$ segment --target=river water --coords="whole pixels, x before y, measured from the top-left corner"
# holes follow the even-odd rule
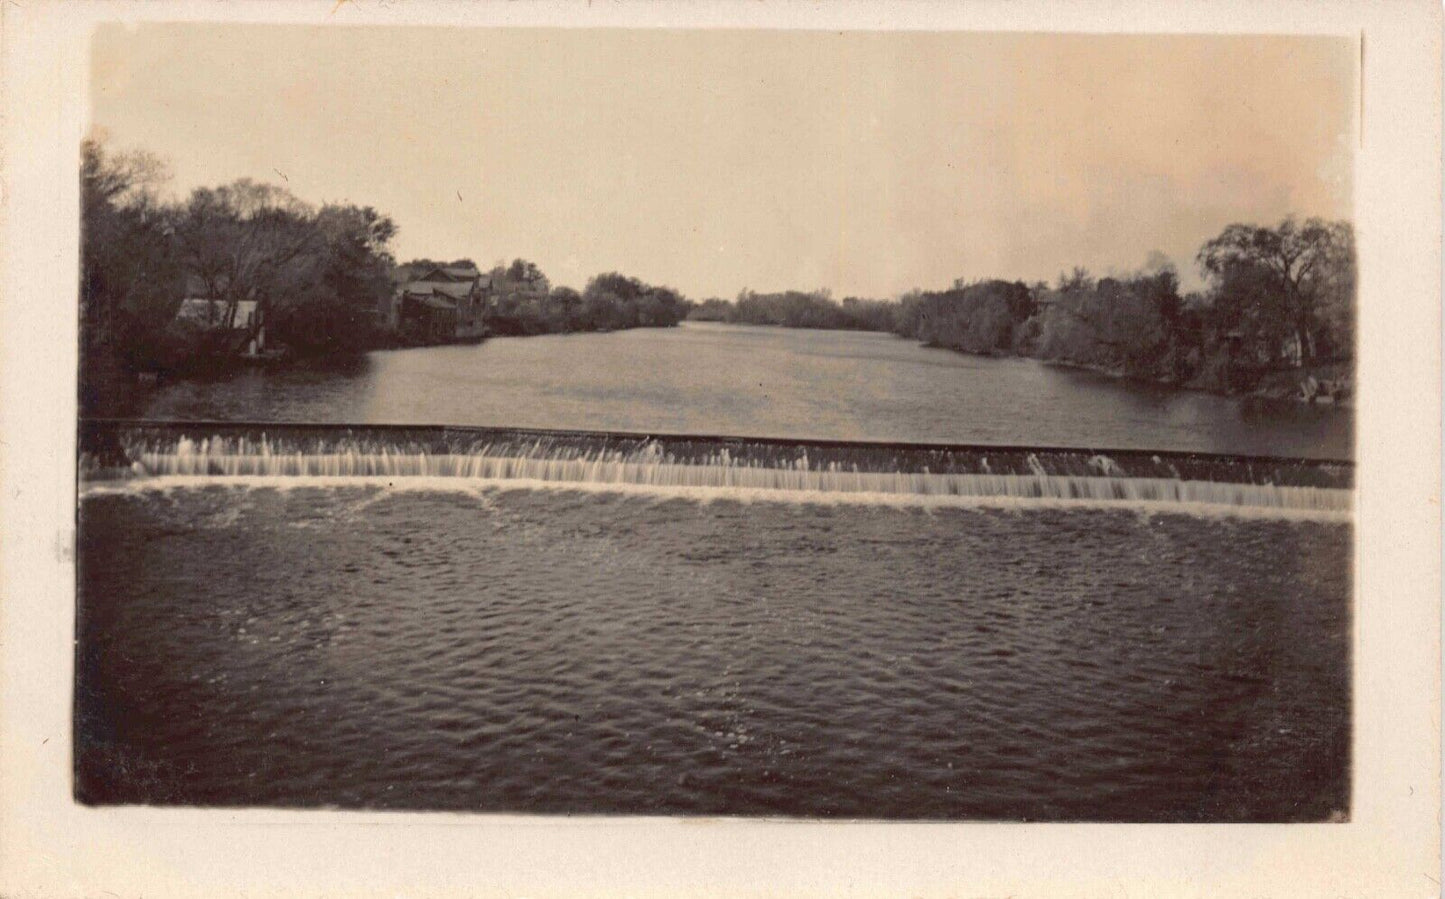
[[[135,474],[81,484],[75,792],[86,803],[423,809],[483,812],[1097,821],[1326,821],[1350,814],[1351,531],[1348,469],[1086,453],[911,451],[661,441],[537,443],[385,431],[257,436],[150,427],[124,438]],[[492,341],[483,345],[378,353],[342,368],[243,373],[221,382],[167,385],[150,400],[152,418],[431,423],[1253,453],[1349,458],[1349,413],[1292,407],[1263,413],[1222,397],[1156,390],[1021,360],[974,359],[881,335],[691,325],[679,329]]]
[[[714,498],[492,487],[403,490],[374,486],[204,486],[92,496],[83,513],[77,784],[85,801],[435,809],[524,813],[761,815],[1046,820],[1322,820],[1349,809],[1349,527],[1337,523],[1094,509],[968,509]]]
[[[489,340],[481,345],[382,351],[338,365],[238,373],[219,381],[170,383],[152,396],[144,415],[159,419],[438,424],[746,435],[750,436],[1175,450],[1348,459],[1353,456],[1353,421],[1350,411],[1281,402],[1261,407],[1238,399],[1138,384],[1026,360],[968,356],[883,334],[686,323],[679,328]]]

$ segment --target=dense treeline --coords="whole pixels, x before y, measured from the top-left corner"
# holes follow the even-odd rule
[[[1347,223],[1286,220],[1274,228],[1232,225],[1204,245],[1196,258],[1207,279],[1206,291],[1181,296],[1176,270],[1162,259],[1131,275],[1095,279],[1081,269],[1060,277],[1056,286],[989,281],[954,287],[950,292],[908,294],[900,303],[893,332],[931,344],[976,353],[1008,353],[1098,369],[1130,377],[1215,390],[1254,390],[1273,373],[1347,363],[1353,352],[1355,261],[1352,230]]]
[[[222,186],[197,188],[180,201],[164,201],[159,194],[168,174],[162,160],[142,151],[113,153],[94,140],[82,144],[80,317],[82,410],[87,414],[113,413],[124,407],[138,374],[213,370],[264,344],[268,359],[353,354],[396,342],[383,328],[380,311],[397,289],[398,269],[389,247],[397,229],[392,220],[370,207],[345,204],[308,205],[282,187],[242,179]],[[594,277],[583,292],[552,286],[533,263],[518,260],[491,270],[483,319],[494,334],[530,334],[676,325],[689,304],[677,291],[611,272]],[[438,265],[433,260],[418,259],[401,268],[417,275]],[[186,298],[205,298],[200,316],[192,314]],[[447,265],[475,267],[467,258]]]
[[[941,292],[916,292],[905,296],[900,302],[893,329],[897,333],[920,340],[929,345],[946,347],[972,353],[1008,353],[1015,348],[1015,331],[1033,315],[1036,307],[1033,293],[1024,284],[993,280],[967,286],[957,284],[949,290]]]
[[[809,292],[793,291],[763,294],[744,289],[733,303],[714,297],[694,306],[689,315],[692,320],[804,328],[887,331],[891,329],[896,304],[883,300],[870,300],[848,297],[840,303],[833,300],[827,290]]]
[[[847,328],[888,331],[928,344],[969,353],[1019,355],[1160,382],[1228,392],[1255,390],[1277,373],[1321,370],[1345,390],[1354,342],[1355,249],[1349,223],[1287,219],[1274,227],[1231,225],[1203,246],[1195,259],[1206,279],[1205,291],[1181,295],[1177,270],[1158,254],[1139,272],[1096,279],[1081,268],[1060,276],[1055,286],[1001,280],[957,281],[946,291],[910,291],[897,302],[849,299],[837,304],[826,292],[761,294],[744,291],[735,303],[713,298],[693,308],[692,319],[809,328]]]

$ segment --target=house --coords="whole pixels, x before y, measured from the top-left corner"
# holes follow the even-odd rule
[[[229,315],[230,310],[226,300],[205,297],[191,296],[183,299],[177,312],[175,320],[197,326],[208,333],[208,338],[223,344],[229,343],[235,346],[243,357],[258,357],[264,355],[266,334],[264,324],[259,321],[258,303],[254,300],[240,300],[236,302],[233,316]]]
[[[458,310],[456,305],[443,297],[427,292],[404,290],[397,304],[399,312],[399,333],[405,342],[416,344],[434,344],[451,342],[456,339],[458,328]]]
[[[419,272],[402,265],[393,272],[393,294],[385,300],[379,312],[383,325],[409,342],[430,343],[475,340],[485,335],[484,306],[491,279],[472,266],[437,266]]]

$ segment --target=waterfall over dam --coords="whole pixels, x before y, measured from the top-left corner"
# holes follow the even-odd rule
[[[1111,449],[909,444],[464,427],[346,426],[244,423],[177,423],[89,420],[80,422],[81,477],[88,482],[126,478],[236,478],[369,479],[448,478],[487,482],[526,482],[643,488],[968,498],[1207,506],[1345,514],[1352,509],[1353,465],[1343,461]]]

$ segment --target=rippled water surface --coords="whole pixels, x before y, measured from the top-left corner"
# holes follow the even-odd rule
[[[171,383],[152,396],[143,412],[160,419],[442,424],[726,434],[781,437],[1179,450],[1349,459],[1353,453],[1353,420],[1350,411],[1281,402],[1264,407],[1237,399],[1131,383],[1020,359],[993,359],[928,348],[892,335],[690,323],[678,328],[490,340],[480,345],[379,352],[338,366],[245,371],[221,381]]]
[[[77,790],[89,802],[303,805],[522,812],[715,814],[1062,820],[1323,820],[1348,809],[1350,528],[1339,523],[1078,509],[944,509],[687,498],[533,489],[389,490],[381,487],[206,487],[90,497],[82,504]]]

